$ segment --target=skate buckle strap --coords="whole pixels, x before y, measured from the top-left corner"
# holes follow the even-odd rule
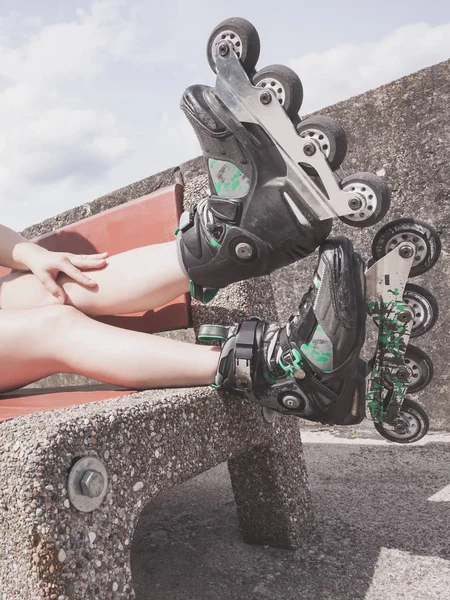
[[[252,374],[251,369],[254,350],[254,345],[256,337],[256,330],[259,321],[255,320],[243,321],[236,335],[235,354],[235,374],[238,385],[247,391],[251,391],[252,387]]]
[[[302,357],[300,353],[297,349],[293,348],[290,353],[288,357],[283,356],[279,361],[279,366],[287,373],[294,377],[301,379],[305,378],[305,373],[302,368]],[[284,364],[283,359],[286,361],[291,364]]]
[[[195,211],[184,211],[181,216],[179,222],[178,228],[177,231],[185,232],[186,231],[192,227],[194,223],[194,219]]]
[[[279,341],[282,352],[282,356],[279,360],[279,366],[292,377],[297,377],[300,379],[304,379],[305,373],[302,368],[302,357],[298,349],[292,347],[284,327],[280,332]]]
[[[200,341],[205,341],[216,340],[225,341],[228,337],[228,332],[229,328],[228,326],[209,324],[204,324],[199,327],[197,338]]]

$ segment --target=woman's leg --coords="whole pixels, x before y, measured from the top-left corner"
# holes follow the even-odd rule
[[[189,282],[180,267],[177,256],[176,241],[134,249],[111,257],[107,266],[100,270],[89,271],[89,277],[98,283],[97,287],[86,288],[64,275],[58,276],[58,283],[62,285],[67,295],[67,304],[71,305],[88,315],[126,314],[148,310],[161,306],[189,290]],[[56,304],[56,300],[43,286],[33,274],[20,272],[0,279],[0,308],[9,310],[42,307]]]
[[[199,346],[165,338],[121,329],[97,322],[70,306],[51,306],[37,309],[0,311],[0,393],[16,389],[39,379],[58,372],[79,374],[112,384],[137,389],[206,385],[214,381],[219,354],[218,347]]]

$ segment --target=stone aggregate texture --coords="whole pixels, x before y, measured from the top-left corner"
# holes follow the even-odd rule
[[[142,510],[151,498],[227,460],[243,536],[247,542],[295,549],[312,524],[310,499],[299,431],[296,421],[277,417],[274,426],[264,422],[258,407],[243,400],[203,388],[151,390],[111,400],[44,414],[38,414],[2,423],[0,432],[0,600],[52,600],[66,598],[89,600],[134,599],[130,560],[131,541]],[[95,456],[104,462],[109,479],[108,492],[100,508],[90,513],[79,512],[70,503],[67,493],[67,474],[75,460],[84,456]]]
[[[450,492],[448,469],[449,434],[433,433],[417,444],[403,446],[385,441],[372,428],[319,428],[303,430],[302,437],[315,515],[315,527],[295,552],[265,546],[259,547],[243,544],[240,539],[230,480],[224,464],[154,499],[142,513],[132,545],[132,566],[137,600],[448,600],[450,596],[450,542],[448,534],[448,519]]]
[[[272,426],[263,419],[260,408],[246,401],[218,393],[210,387],[145,391],[111,400],[4,422],[0,428],[0,600],[59,600],[66,599],[101,600],[134,598],[130,558],[131,543],[141,511],[151,498],[188,479],[223,462],[228,463],[243,539],[248,542],[295,549],[314,523],[298,423],[278,416]],[[193,302],[194,329],[206,321],[230,324],[257,313],[276,319],[276,310],[269,278],[260,278],[230,286],[219,293],[209,305]],[[108,475],[108,492],[100,508],[91,513],[79,513],[69,502],[67,486],[68,473],[77,459],[92,455],[103,461]],[[195,175],[199,160],[188,167],[194,177],[186,184],[185,205],[191,205],[207,192],[207,180],[202,171]],[[63,375],[46,379],[45,384],[66,384]],[[193,331],[181,331],[178,339],[193,339]],[[80,384],[84,379],[77,377],[71,384]]]

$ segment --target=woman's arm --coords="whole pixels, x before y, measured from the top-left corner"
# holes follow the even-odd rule
[[[28,270],[29,268],[22,258],[25,252],[25,256],[30,249],[29,246],[34,246],[36,245],[26,239],[20,234],[7,227],[0,224],[0,266],[21,270]]]
[[[25,239],[22,235],[0,224],[0,265],[14,269],[31,271],[35,275],[48,291],[62,303],[66,300],[65,292],[56,280],[59,274],[64,273],[80,284],[94,288],[97,284],[81,271],[103,268],[106,264],[107,253],[87,255],[80,255],[64,252],[53,252]]]

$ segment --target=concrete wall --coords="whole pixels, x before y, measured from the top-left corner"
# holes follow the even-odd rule
[[[450,358],[450,350],[446,347],[449,331],[448,319],[450,310],[448,248],[450,213],[449,185],[450,173],[448,150],[450,146],[450,61],[446,61],[359,96],[320,111],[339,120],[348,134],[349,150],[344,166],[347,175],[360,170],[384,173],[393,193],[392,208],[383,223],[398,217],[409,216],[425,220],[433,225],[441,236],[443,248],[441,260],[435,268],[415,281],[431,290],[439,300],[440,318],[432,332],[415,342],[432,355],[435,365],[435,381],[417,397],[429,410],[433,428],[446,428],[450,423],[449,380],[447,365]],[[182,165],[153,176],[29,228],[23,232],[26,237],[33,237],[151,192],[170,183],[179,182],[186,186],[186,204],[190,204],[202,197],[206,189],[206,178],[201,160],[197,158]],[[315,264],[315,256],[272,274],[280,319],[285,319],[295,307],[300,297],[309,285]],[[356,248],[365,256],[369,256],[371,240],[378,227],[360,230],[337,223],[332,234],[342,234],[351,238]],[[43,382],[57,384],[67,383],[66,377],[54,377]],[[178,336],[192,340],[192,332],[180,332]],[[72,379],[73,384],[81,381]]]

